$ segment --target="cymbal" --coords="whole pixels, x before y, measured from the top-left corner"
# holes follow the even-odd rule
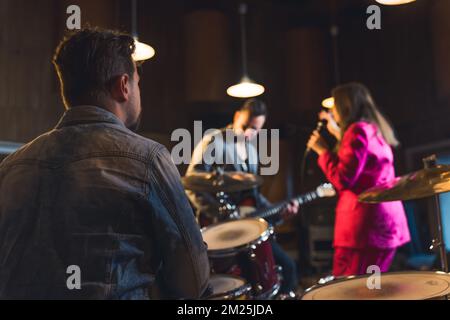
[[[369,203],[375,203],[402,200],[410,200],[428,197],[450,191],[450,165],[438,165],[438,166],[417,171],[395,179],[384,184],[377,186],[366,191],[359,195],[359,201]]]
[[[199,192],[208,192],[212,193],[223,192],[238,192],[251,189],[262,184],[262,178],[253,174],[235,171],[221,172],[213,171],[215,172],[194,172],[182,178],[182,183],[186,189]]]

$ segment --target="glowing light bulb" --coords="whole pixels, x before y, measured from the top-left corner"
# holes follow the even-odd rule
[[[243,77],[240,83],[232,86],[227,89],[227,94],[233,97],[244,98],[248,98],[258,96],[264,93],[265,89],[262,85],[257,84],[247,77]]]
[[[155,55],[155,51],[151,46],[144,43],[140,42],[135,37],[135,51],[132,56],[133,60],[136,61],[140,61],[147,60],[151,58]]]
[[[334,107],[334,99],[335,98],[331,97],[329,98],[328,98],[322,101],[322,106],[325,108],[330,109]]]
[[[410,3],[415,1],[417,0],[376,0],[378,3],[386,5],[400,5]]]

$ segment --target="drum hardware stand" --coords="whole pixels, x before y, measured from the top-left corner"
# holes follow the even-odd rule
[[[219,213],[219,220],[224,221],[235,219],[239,219],[239,214],[236,209],[236,205],[230,200],[228,195],[224,191],[216,192],[216,200],[219,205],[218,209]],[[225,170],[221,167],[215,167],[213,171],[213,175],[215,180],[214,184],[219,186],[224,184],[223,174]]]
[[[219,210],[219,216],[221,221],[234,220],[239,218],[239,214],[237,210],[236,205],[230,200],[228,195],[224,192],[220,192],[216,193],[216,198],[219,205],[218,212]]]
[[[442,221],[440,205],[440,199],[438,194],[434,196],[435,200],[436,211],[437,234],[437,238],[432,240],[432,245],[431,243],[430,249],[435,251],[439,250],[440,257],[441,263],[441,268],[443,272],[448,273],[449,271],[445,244],[443,234]],[[434,168],[437,164],[437,159],[436,155],[432,155],[423,159],[425,169]]]

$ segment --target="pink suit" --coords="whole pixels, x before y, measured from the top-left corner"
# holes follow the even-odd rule
[[[318,163],[328,179],[334,186],[338,193],[338,201],[336,209],[336,215],[334,241],[334,247],[338,248],[335,253],[335,265],[337,260],[342,261],[344,257],[336,257],[336,253],[341,254],[350,250],[363,254],[364,250],[369,250],[371,257],[377,249],[385,256],[386,250],[392,250],[410,241],[410,236],[403,206],[400,201],[388,202],[377,204],[360,203],[357,198],[359,194],[367,189],[395,178],[395,174],[393,162],[393,154],[390,146],[386,143],[375,125],[367,122],[358,122],[351,125],[346,131],[342,139],[338,153],[326,152],[319,157]],[[352,260],[381,260],[376,257],[372,259],[364,259],[358,258],[348,259],[350,264],[354,264]],[[350,268],[345,274],[362,273],[354,268]],[[381,269],[387,269],[391,263],[379,263],[385,266]],[[335,270],[338,274],[341,270]],[[393,255],[386,255],[391,257],[391,261]]]

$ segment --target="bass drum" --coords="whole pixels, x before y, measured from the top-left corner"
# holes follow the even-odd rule
[[[212,275],[210,278],[210,285],[212,290],[212,294],[206,299],[211,300],[248,300],[252,297],[250,295],[251,289],[251,285],[246,283],[244,279],[235,276],[229,275]]]
[[[342,278],[318,285],[312,287],[306,290],[302,297],[302,300],[421,300],[446,299],[450,293],[450,274],[442,272],[431,272],[414,271],[410,272],[397,272],[380,274],[380,288],[369,289],[374,282],[373,275],[353,276]]]

